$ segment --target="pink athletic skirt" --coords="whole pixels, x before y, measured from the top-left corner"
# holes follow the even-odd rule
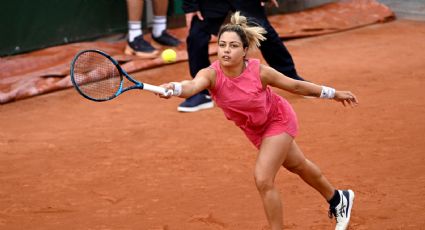
[[[275,111],[273,111],[267,122],[261,128],[257,128],[253,129],[245,128],[243,130],[246,135],[253,144],[259,149],[261,145],[263,138],[278,135],[283,133],[287,133],[291,136],[295,138],[298,132],[298,123],[296,114],[291,106],[285,99],[281,98],[278,102]]]

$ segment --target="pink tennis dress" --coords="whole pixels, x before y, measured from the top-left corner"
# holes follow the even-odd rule
[[[227,77],[221,69],[218,61],[213,62],[210,67],[216,71],[216,80],[215,87],[209,91],[213,99],[216,103],[223,111],[227,119],[233,121],[237,126],[241,128],[252,143],[259,149],[263,138],[270,136],[277,135],[285,132],[294,137],[297,135],[298,130],[297,117],[291,105],[284,99],[272,91],[270,87],[263,89],[260,77],[260,63],[258,59],[249,59],[246,68],[240,76],[236,77]]]

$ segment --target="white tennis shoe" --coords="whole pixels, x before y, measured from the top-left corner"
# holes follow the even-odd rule
[[[333,215],[334,216],[336,220],[336,225],[335,230],[346,230],[348,227],[351,215],[351,211],[353,204],[354,198],[355,196],[353,191],[351,190],[338,190],[338,192],[340,196],[340,200],[339,204],[335,207],[330,207],[329,212],[329,216],[331,219]]]

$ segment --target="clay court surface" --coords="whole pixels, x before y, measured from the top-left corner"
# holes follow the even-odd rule
[[[253,181],[253,169],[257,152],[240,130],[227,120],[218,108],[191,114],[177,113],[176,108],[183,99],[162,100],[147,92],[131,91],[110,102],[96,103],[83,99],[73,88],[6,104],[0,106],[0,229],[9,230],[27,229],[70,230],[82,229],[105,230],[213,230],[218,229],[247,230],[267,229],[266,219]],[[350,229],[425,229],[425,143],[424,139],[425,127],[425,22],[397,20],[339,33],[290,41],[286,43],[295,60],[299,73],[310,81],[352,91],[357,94],[361,104],[356,108],[346,108],[334,102],[317,99],[308,99],[277,90],[279,94],[288,99],[298,114],[300,125],[300,133],[296,140],[309,159],[317,163],[331,182],[339,188],[351,188],[356,194]],[[276,180],[284,203],[284,221],[286,229],[333,229],[335,223],[327,218],[327,204],[320,196],[297,177],[282,169]],[[133,74],[137,79],[153,84],[189,78],[187,61]]]

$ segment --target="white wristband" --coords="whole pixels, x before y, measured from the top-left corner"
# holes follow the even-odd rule
[[[320,96],[320,98],[323,98],[330,99],[334,98],[336,90],[333,88],[328,87],[324,86],[322,86],[322,90]]]
[[[180,96],[182,93],[182,84],[177,82],[171,82],[172,85],[173,83],[174,88],[173,92],[173,96]]]

